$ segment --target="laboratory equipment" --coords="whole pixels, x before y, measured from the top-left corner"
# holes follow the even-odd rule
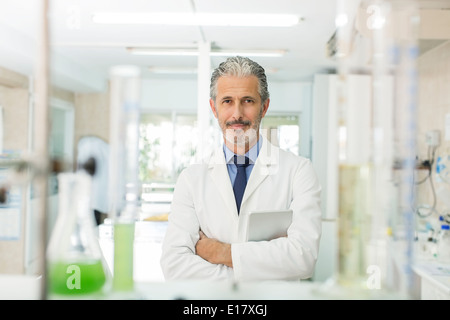
[[[110,135],[109,200],[109,216],[113,225],[114,252],[113,273],[113,290],[120,292],[130,292],[134,290],[133,272],[135,223],[138,215],[139,205],[139,188],[138,169],[139,147],[139,118],[140,72],[139,68],[135,66],[120,65],[110,68],[110,129]]]
[[[443,209],[440,212],[442,219],[448,223],[450,223],[450,196],[449,198],[450,190],[450,156],[447,151],[447,154],[443,154],[437,157],[436,168],[436,174],[435,178],[436,184],[436,193],[432,195],[435,196]]]
[[[335,273],[323,290],[336,297],[343,296],[350,298],[368,298],[388,292],[398,292],[400,297],[407,297],[411,290],[411,268],[413,260],[414,218],[411,184],[414,176],[415,142],[416,131],[417,75],[415,65],[417,57],[416,32],[417,22],[417,8],[414,2],[373,0],[353,1],[337,1],[336,28],[336,51],[334,56],[337,60],[338,70],[336,89],[337,113],[336,129],[338,188],[337,202],[338,220],[338,232],[337,267]]]
[[[365,7],[353,6],[348,1],[340,1],[337,7],[338,11],[336,19],[338,42],[338,51],[337,55],[338,63],[337,104],[337,141],[338,147],[336,156],[338,160],[337,168],[338,172],[338,239],[337,268],[334,280],[337,287],[333,292],[338,295],[343,295],[349,298],[367,296],[370,276],[367,275],[372,221],[374,210],[374,175],[375,171],[373,134],[374,130],[374,112],[372,98],[372,78],[368,75],[357,75],[354,70],[362,67],[361,60],[365,60],[364,54],[353,50],[353,25],[352,16],[355,20],[359,9]]]
[[[415,244],[415,255],[418,259],[425,260],[430,260],[436,258],[437,246],[437,241],[435,237],[435,233],[433,229],[427,225],[428,229],[424,230],[420,230],[416,231]]]
[[[416,200],[411,187],[414,180],[416,151],[416,133],[418,90],[417,66],[418,50],[417,46],[419,19],[417,1],[373,1],[372,5],[380,10],[374,12],[370,17],[375,17],[382,23],[371,26],[374,34],[374,46],[377,47],[373,55],[375,71],[379,68],[379,73],[392,78],[392,101],[388,119],[390,127],[389,134],[382,139],[379,133],[375,131],[375,138],[379,137],[379,148],[375,158],[384,157],[383,146],[385,139],[391,142],[390,149],[391,155],[386,157],[386,163],[389,167],[381,166],[375,161],[376,166],[383,172],[388,180],[384,181],[380,180],[376,185],[377,193],[374,217],[384,214],[385,228],[378,231],[384,231],[386,244],[383,286],[387,289],[397,291],[401,297],[409,298],[413,294],[414,286],[412,266],[414,261],[414,237],[416,213],[414,209]],[[380,103],[374,105],[378,116],[378,126],[382,129],[384,114]],[[378,198],[380,194],[384,194],[386,201],[384,208],[378,205]],[[379,86],[383,78],[377,75],[375,84]],[[383,92],[379,90],[374,92],[374,97],[379,97]],[[382,176],[377,173],[376,178]],[[372,236],[376,236],[372,229]]]
[[[49,298],[101,298],[106,292],[109,279],[109,273],[98,240],[93,212],[90,205],[91,195],[91,177],[83,171],[74,173],[66,172],[58,174],[59,201],[58,216],[49,243],[47,254],[47,285]]]
[[[450,226],[446,224],[442,224],[437,244],[437,255],[438,261],[446,264],[450,264]]]
[[[443,182],[450,183],[450,170],[449,172],[450,164],[450,155],[446,154],[445,155],[439,156],[437,157],[436,170],[436,177],[438,182]]]
[[[441,131],[437,130],[426,131],[426,143],[427,145],[432,147],[436,147],[440,145],[440,132]]]

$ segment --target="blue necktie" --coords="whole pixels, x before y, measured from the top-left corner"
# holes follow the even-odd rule
[[[246,170],[246,168],[249,164],[249,158],[241,156],[239,157],[235,155],[234,156],[234,162],[237,167],[237,173],[234,184],[233,189],[235,197],[237,209],[237,210],[239,214],[241,203],[245,189],[247,181]]]

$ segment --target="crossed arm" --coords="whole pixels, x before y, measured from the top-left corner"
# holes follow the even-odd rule
[[[201,230],[199,233],[200,238],[195,247],[197,255],[209,262],[215,264],[223,264],[227,266],[232,268],[233,266],[231,250],[231,244],[225,243],[220,241],[216,239],[207,237]]]
[[[195,247],[197,255],[209,262],[215,264],[223,264],[229,267],[233,267],[232,261],[231,248],[231,244],[221,242],[216,239],[209,238],[201,231],[199,232],[200,238]]]

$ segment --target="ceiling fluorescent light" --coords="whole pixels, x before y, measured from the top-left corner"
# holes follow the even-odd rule
[[[169,49],[155,48],[133,47],[128,47],[127,50],[132,54],[139,55],[174,56],[196,56],[200,53],[196,50],[188,49]],[[210,51],[210,56],[220,56],[224,57],[231,56],[237,56],[260,57],[280,57],[285,54],[285,50],[220,50],[214,49]]]
[[[127,51],[135,55],[143,55],[164,56],[195,56],[199,55],[197,50],[187,49],[174,49],[166,48],[168,49],[154,48],[146,48],[132,47],[128,47]]]
[[[229,14],[215,13],[151,13],[131,12],[127,13],[121,12],[102,12],[93,14],[92,19],[94,23],[103,24],[143,24],[166,25],[181,25],[204,26],[234,26],[257,27],[287,27],[297,25],[302,18],[298,16],[289,14],[247,14],[233,13]]]
[[[157,67],[151,66],[147,68],[149,72],[155,74],[197,74],[198,70],[198,68],[189,68],[161,67]],[[264,71],[268,74],[272,74],[278,72],[278,69],[274,68],[268,68]],[[212,69],[211,72],[213,71]]]
[[[229,56],[239,56],[260,57],[280,57],[284,55],[286,51],[282,50],[273,50],[271,51],[267,50],[251,51],[247,51],[239,50],[241,51],[225,50],[219,50],[217,51],[211,51],[210,54],[212,56],[220,56],[224,57]]]
[[[165,67],[148,67],[148,71],[155,74],[195,74],[197,73],[197,69],[195,68],[183,68]]]

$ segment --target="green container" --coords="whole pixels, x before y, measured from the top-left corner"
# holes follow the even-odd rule
[[[114,223],[114,266],[113,289],[116,291],[130,291],[134,289],[133,270],[133,256],[135,225],[134,223]]]
[[[102,263],[100,260],[90,260],[92,261],[54,262],[49,265],[48,279],[49,291],[50,294],[65,295],[85,295],[97,293],[101,293],[101,290],[106,282],[106,278]]]

